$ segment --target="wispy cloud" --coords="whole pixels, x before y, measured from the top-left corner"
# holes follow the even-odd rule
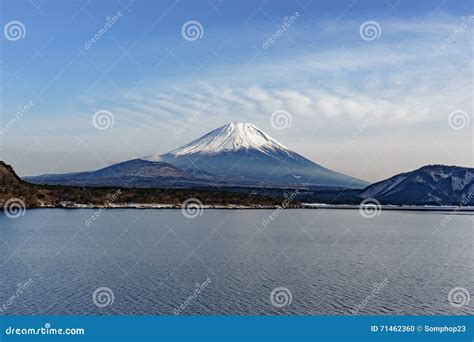
[[[471,61],[465,53],[462,39],[449,51],[436,50],[443,35],[432,36],[431,32],[439,32],[432,28],[420,37],[420,32],[398,49],[395,42],[373,48],[360,46],[352,48],[344,46],[310,54],[304,57],[291,56],[287,59],[253,65],[234,82],[227,86],[223,86],[221,80],[232,77],[238,66],[229,66],[226,71],[221,71],[217,80],[211,76],[186,84],[182,90],[162,90],[138,89],[126,100],[126,107],[116,109],[127,113],[128,120],[133,120],[133,115],[137,116],[137,123],[143,122],[143,116],[147,116],[152,120],[159,118],[179,122],[193,113],[204,101],[210,100],[214,103],[205,116],[211,120],[225,121],[241,119],[250,121],[267,116],[276,109],[285,108],[304,124],[316,117],[336,117],[346,120],[348,124],[361,120],[370,115],[373,110],[383,108],[380,118],[384,125],[407,125],[419,122],[431,122],[444,119],[452,108],[463,108],[469,105],[470,97],[469,85],[470,75],[464,71]],[[443,33],[449,32],[453,25],[440,24]],[[394,28],[401,27],[403,32],[408,31],[406,26],[391,24]],[[282,82],[274,82],[281,77]],[[156,89],[164,89],[158,84]]]
[[[130,136],[134,147],[124,152],[114,151],[114,160],[167,151],[229,121],[250,121],[273,134],[285,144],[318,162],[325,161],[337,170],[368,179],[379,179],[394,173],[394,167],[388,169],[382,160],[385,154],[395,150],[399,155],[397,168],[405,169],[433,161],[469,164],[469,153],[465,153],[462,141],[469,137],[467,132],[459,132],[453,139],[451,130],[446,121],[449,113],[457,109],[470,110],[472,98],[471,76],[468,72],[473,54],[466,48],[470,43],[469,29],[456,34],[456,39],[443,49],[441,44],[462,24],[463,17],[433,16],[428,20],[420,18],[386,19],[380,22],[382,33],[380,39],[371,43],[360,39],[358,31],[360,21],[342,21],[325,32],[324,39],[306,50],[312,40],[307,37],[312,32],[319,32],[324,23],[312,24],[302,16],[268,51],[252,51],[256,57],[250,62],[237,59],[207,65],[192,77],[193,70],[165,78],[149,77],[120,91],[112,91],[109,82],[107,89],[101,89],[101,84],[77,103],[74,129],[90,143],[99,145],[105,151],[110,144],[104,141],[105,136],[91,129],[91,114],[104,107],[115,115],[115,128],[107,133],[107,139],[127,140],[126,146],[130,146]],[[282,108],[293,116],[290,133],[273,131],[270,122],[271,113]],[[355,174],[360,167],[343,161],[352,160],[362,152],[378,167]],[[414,146],[432,142],[433,136],[446,147],[436,155],[421,148],[417,149],[416,157],[412,156]],[[50,124],[58,131],[71,130],[70,117],[58,118]],[[353,140],[353,132],[370,119],[370,127]],[[248,41],[249,37],[233,38],[232,49],[237,49],[236,44]],[[22,123],[27,127],[35,127],[38,121],[33,118]],[[379,146],[380,154],[374,157],[368,149]],[[60,136],[43,136],[42,139],[58,142]],[[406,133],[418,127],[419,131],[413,136],[406,137]],[[399,143],[410,140],[410,147]],[[426,157],[420,159],[419,151]],[[336,146],[341,153],[334,152]]]

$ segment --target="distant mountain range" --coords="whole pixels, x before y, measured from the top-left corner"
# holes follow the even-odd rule
[[[177,206],[189,197],[203,198],[208,205],[229,205],[272,206],[282,202],[284,198],[291,198],[294,206],[300,203],[348,204],[357,205],[365,199],[374,199],[384,205],[449,206],[474,206],[474,169],[454,166],[429,165],[413,171],[400,174],[362,189],[344,189],[332,187],[314,187],[298,188],[297,196],[294,188],[232,187],[191,186],[187,189],[149,187],[141,188],[123,188],[118,204],[134,203],[167,204]],[[116,191],[117,187],[93,186],[89,187],[75,186],[31,184],[19,178],[10,166],[0,161],[0,204],[13,197],[22,198],[28,206],[38,206],[42,203],[49,205],[57,205],[64,201],[88,205],[98,205],[107,203],[107,195]],[[112,170],[101,169],[96,173],[85,173],[96,176],[105,175],[106,179],[109,171],[120,174],[121,166],[128,170],[134,163],[139,177],[153,177],[154,165],[150,174],[146,168],[156,162],[137,160],[111,166]],[[167,171],[173,177],[177,171],[172,168]],[[163,167],[168,168],[166,162]]]
[[[474,205],[474,169],[455,166],[428,165],[416,170],[400,174],[383,181],[370,185],[366,182],[325,168],[290,150],[250,123],[231,123],[218,128],[199,138],[168,153],[152,155],[115,164],[95,171],[60,174],[51,174],[22,178],[29,182],[38,184],[98,187],[200,189],[229,189],[233,191],[257,193],[262,196],[270,193],[279,198],[292,189],[300,189],[297,201],[345,204],[357,204],[365,198],[374,198],[383,204],[406,205]]]
[[[227,186],[290,187],[325,186],[348,188],[364,188],[368,182],[347,176],[323,167],[290,150],[250,123],[231,123],[218,128],[199,138],[183,146],[168,153],[152,155],[116,164],[96,171],[62,174],[50,174],[23,178],[33,183],[91,186],[113,186],[146,187],[169,186],[181,187],[214,185]]]

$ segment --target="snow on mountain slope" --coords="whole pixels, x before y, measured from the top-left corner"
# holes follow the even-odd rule
[[[269,153],[277,151],[287,151],[286,147],[257,128],[257,127],[250,123],[233,122],[218,128],[210,132],[202,137],[168,153],[171,155],[178,156],[183,156],[197,153],[206,154],[216,154],[224,152],[234,152],[240,150],[248,150],[253,149],[265,153]],[[161,160],[160,155],[153,155],[144,159],[156,161]]]
[[[376,183],[370,186],[364,190],[363,195],[365,197],[373,197],[379,194],[388,192],[389,191],[396,188],[399,184],[405,180],[407,176],[408,175],[404,173],[404,174],[397,175],[392,177],[391,178],[381,182]]]
[[[440,205],[474,205],[474,199],[473,193],[474,189],[474,169],[454,166],[436,165],[427,165],[413,171],[396,175],[386,180],[371,185],[364,189],[360,196],[363,198],[375,198],[384,203],[396,204],[405,203],[414,203]]]
[[[241,123],[233,122],[218,128],[193,141],[166,154],[148,156],[142,159],[153,161],[163,161],[187,170],[193,169],[214,174],[218,182],[224,182],[242,185],[289,186],[300,186],[313,185],[363,188],[368,183],[333,171],[319,165],[290,150],[251,123]]]

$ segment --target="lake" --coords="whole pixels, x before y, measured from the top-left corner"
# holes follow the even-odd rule
[[[267,210],[205,210],[195,218],[186,218],[180,210],[108,209],[28,209],[23,217],[12,219],[0,213],[0,311],[2,315],[174,315],[349,315],[353,314],[420,315],[445,315],[474,314],[472,301],[462,306],[449,304],[448,295],[452,289],[459,287],[473,294],[473,215],[460,213],[447,219],[448,213],[415,212],[382,210],[379,216],[365,219],[358,210],[296,209],[279,211]]]

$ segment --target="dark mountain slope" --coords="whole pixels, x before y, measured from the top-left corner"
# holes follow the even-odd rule
[[[135,159],[109,166],[95,171],[61,174],[50,174],[38,176],[26,177],[23,179],[33,183],[42,184],[54,184],[80,186],[111,186],[134,187],[148,187],[171,186],[178,187],[197,183],[202,184],[205,180],[200,180],[191,173],[165,162],[148,161],[139,159]]]
[[[378,200],[382,203],[393,204],[445,205],[474,205],[474,169],[455,166],[435,165],[427,165],[413,171],[397,175],[385,180],[371,185],[367,187],[361,192],[360,197],[365,198],[374,198]]]

